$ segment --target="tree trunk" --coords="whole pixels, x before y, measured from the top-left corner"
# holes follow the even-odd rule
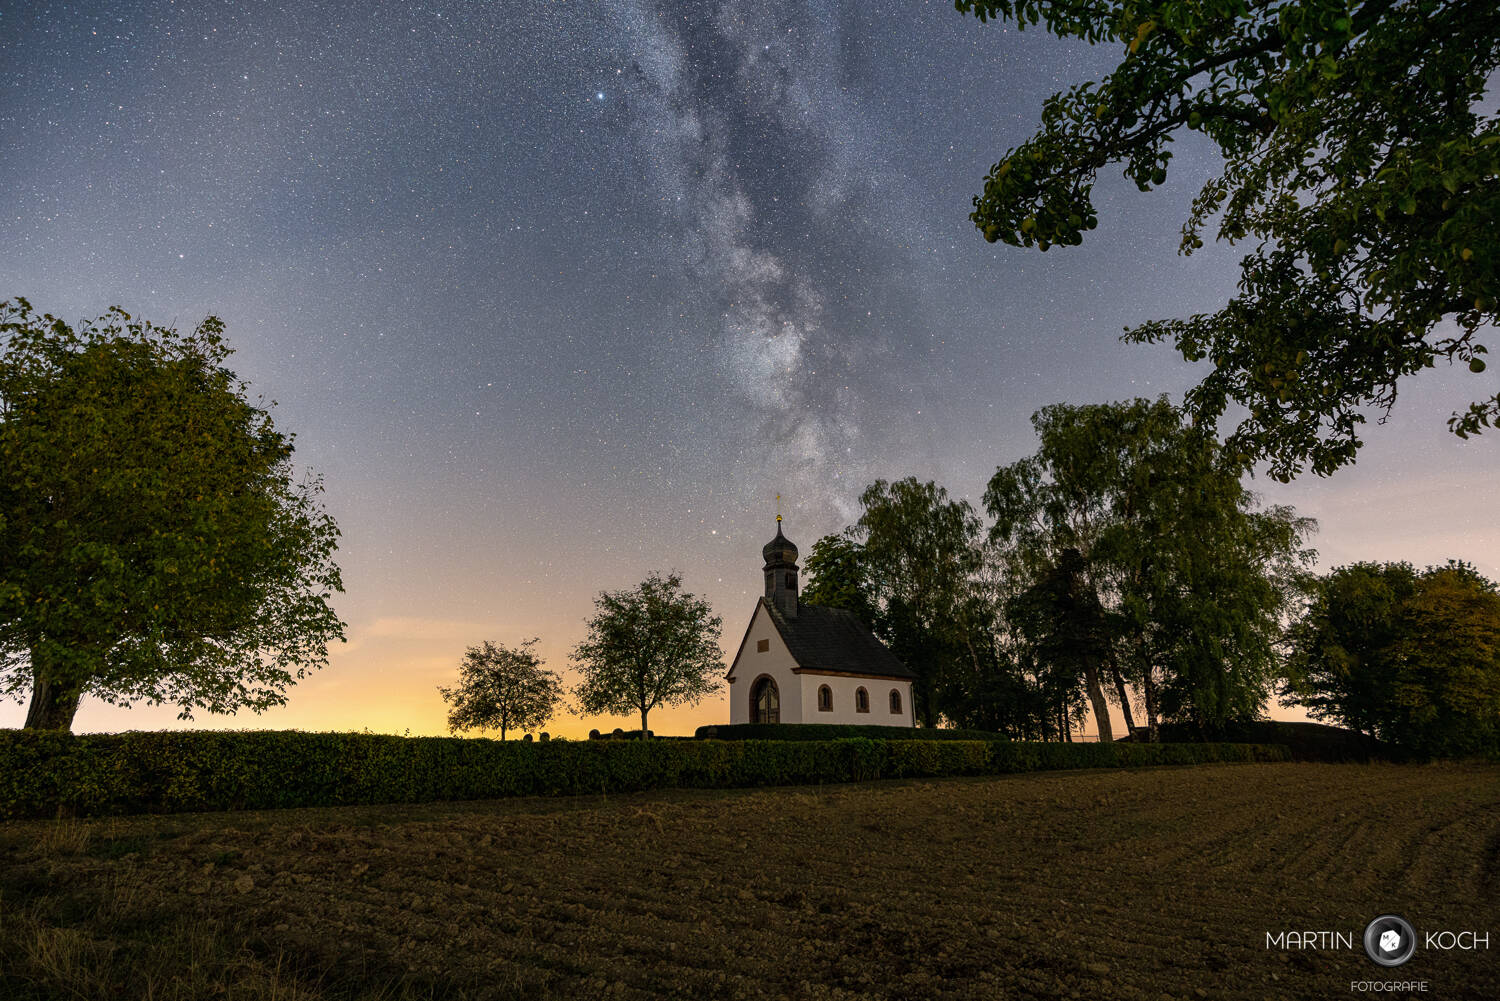
[[[70,690],[43,677],[33,654],[33,694],[24,726],[28,729],[55,730],[69,731],[81,698],[81,691]]]
[[[1093,657],[1085,659],[1084,672],[1086,686],[1096,720],[1099,742],[1113,742],[1112,726],[1109,715],[1109,709],[1100,682],[1098,666]]]
[[[969,635],[969,631],[965,629],[964,642],[969,654],[973,671],[973,678],[972,685],[980,690],[984,689],[983,671],[980,665],[975,648]],[[991,718],[986,714],[980,722],[981,726],[988,729],[993,727]],[[980,713],[986,713],[987,708],[985,704],[987,699],[982,698],[980,704]]]
[[[1159,742],[1156,688],[1152,669],[1148,667],[1145,674],[1144,687],[1145,704],[1147,719],[1147,740],[1151,743]]]
[[[1136,728],[1133,719],[1133,714],[1130,699],[1123,678],[1116,661],[1111,659],[1108,667],[1121,704],[1128,734],[1133,734]]]
[[[649,739],[649,731],[647,721],[648,710],[644,707],[641,708],[641,733],[642,739]]]

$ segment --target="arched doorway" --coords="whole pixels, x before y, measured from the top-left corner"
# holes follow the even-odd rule
[[[750,691],[750,719],[752,723],[779,723],[779,691],[773,679],[768,676],[763,676],[755,682]]]

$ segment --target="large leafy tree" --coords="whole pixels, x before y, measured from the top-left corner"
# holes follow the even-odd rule
[[[287,686],[327,661],[327,643],[344,635],[329,600],[343,587],[333,557],[339,531],[316,501],[320,482],[292,477],[293,438],[275,429],[269,412],[245,400],[246,387],[223,365],[229,353],[221,321],[211,317],[187,334],[139,320],[119,309],[74,328],[18,299],[0,305],[0,635],[0,692],[18,699],[31,692],[27,727],[69,730],[81,696],[92,695],[115,705],[176,703],[185,719],[198,709],[222,714],[283,704]]]
[[[451,705],[447,721],[451,731],[498,728],[503,742],[508,730],[541,726],[553,716],[562,696],[561,682],[554,672],[545,669],[534,649],[539,640],[533,637],[514,648],[486,640],[476,647],[468,648],[460,665],[459,684],[453,688],[439,688],[442,698]]]
[[[802,567],[810,582],[801,591],[801,600],[809,604],[844,609],[854,613],[868,627],[874,628],[879,612],[873,593],[873,587],[861,544],[845,535],[829,535],[816,540]]]
[[[1110,677],[1129,721],[1128,681],[1141,692],[1150,731],[1161,717],[1189,719],[1211,728],[1259,715],[1280,671],[1277,642],[1313,554],[1301,545],[1314,524],[1281,506],[1260,512],[1240,482],[1239,466],[1225,460],[1218,445],[1163,399],[1088,406],[1053,405],[1032,416],[1041,445],[1036,455],[996,471],[984,496],[1001,561],[1026,589],[1010,606],[1011,627],[1029,636],[1038,654],[1071,667],[1090,694],[1097,718],[1105,715],[1101,678]]]
[[[648,711],[663,705],[694,704],[717,689],[723,666],[719,641],[722,623],[706,601],[682,590],[681,576],[674,572],[665,577],[653,574],[634,590],[602,593],[595,601],[596,613],[588,623],[587,637],[572,651],[571,660],[584,676],[574,691],[582,713],[639,713],[643,738],[648,734]]]
[[[1144,191],[1165,181],[1174,137],[1197,130],[1217,146],[1225,165],[1195,199],[1183,230],[1182,253],[1201,247],[1203,229],[1216,219],[1218,239],[1254,245],[1243,261],[1239,293],[1216,312],[1149,323],[1126,333],[1136,341],[1171,340],[1188,360],[1210,359],[1214,367],[1186,400],[1201,421],[1215,421],[1233,402],[1249,410],[1226,444],[1243,461],[1269,459],[1271,475],[1285,480],[1308,467],[1322,476],[1355,459],[1365,408],[1391,408],[1401,380],[1444,359],[1484,372],[1482,335],[1499,319],[1500,118],[1478,107],[1500,61],[1500,5],[1482,0],[956,0],[957,9],[1123,50],[1115,71],[1046,100],[1040,131],[993,165],[970,217],[986,238],[1029,247],[1079,244],[1098,219],[1091,192],[1098,171],[1115,163]],[[1482,397],[1449,423],[1463,437],[1500,418],[1500,397],[1488,379],[1477,387]]]
[[[1041,443],[1037,454],[995,471],[983,500],[993,520],[990,535],[992,554],[1012,584],[1012,592],[1002,607],[1012,637],[1027,643],[1053,700],[1083,684],[1090,700],[1101,740],[1113,738],[1104,686],[1107,675],[1130,730],[1134,724],[1119,653],[1108,641],[1109,633],[1123,624],[1106,613],[1098,595],[1103,568],[1093,563],[1095,542],[1116,511],[1120,458],[1130,450],[1120,437],[1147,434],[1144,422],[1150,418],[1174,420],[1166,411],[1147,408],[1135,414],[1137,424],[1125,426],[1125,407],[1081,408],[1058,405],[1041,410],[1031,418]]]
[[[894,482],[878,480],[861,494],[862,514],[850,533],[862,541],[862,561],[881,607],[880,623],[892,651],[918,676],[914,689],[915,715],[928,727],[947,715],[955,680],[964,673],[964,661],[973,662],[983,656],[975,642],[989,616],[972,583],[981,563],[978,519],[968,501],[950,500],[944,487],[908,478]]]
[[[1058,720],[1059,710],[1067,711],[1045,667],[1027,645],[1011,642],[995,631],[994,605],[976,607],[960,620],[969,635],[960,648],[964,655],[955,659],[943,691],[942,714],[960,728],[981,729],[1004,733],[1016,739],[1051,739],[1065,733]]]
[[[1056,562],[1048,567],[1012,600],[1007,610],[1007,621],[1030,647],[1040,667],[1039,674],[1049,705],[1061,705],[1065,717],[1073,694],[1082,683],[1092,705],[1099,741],[1113,741],[1113,730],[1102,681],[1106,665],[1112,664],[1113,625],[1087,573],[1087,566],[1078,548],[1063,548]],[[1130,704],[1122,689],[1121,702],[1129,725]]]
[[[1315,718],[1330,719],[1415,753],[1433,755],[1466,754],[1500,748],[1500,591],[1471,566],[1458,562],[1419,573],[1406,563],[1362,563],[1338,567],[1320,580],[1306,614],[1292,627],[1288,694]]]

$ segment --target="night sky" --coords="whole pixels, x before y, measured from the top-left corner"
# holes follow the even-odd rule
[[[1035,451],[1029,415],[1042,406],[1182,393],[1197,376],[1170,348],[1120,344],[1123,326],[1217,308],[1234,291],[1240,249],[1216,245],[1179,257],[1179,225],[1217,158],[1197,135],[1177,141],[1169,184],[1146,195],[1110,170],[1096,189],[1102,220],[1084,246],[1041,253],[986,244],[966,218],[989,165],[1035,130],[1046,95],[1107,71],[1121,55],[959,16],[948,2],[786,3],[525,2],[423,6],[368,1],[352,4],[0,4],[0,292],[76,322],[117,304],[156,322],[190,327],[210,313],[227,321],[233,367],[297,437],[297,462],[325,477],[324,502],[341,527],[348,641],[275,712],[198,718],[193,726],[446,732],[438,685],[452,685],[465,646],[541,636],[540,653],[563,674],[597,594],[673,568],[721,614],[727,664],[762,586],[760,548],[772,534],[779,491],[788,535],[803,549],[857,517],[857,494],[875,478],[931,478],[976,503],[993,469]],[[1281,487],[1261,477],[1254,489],[1319,520],[1320,561],[1465,559],[1500,578],[1500,434],[1460,443],[1443,426],[1449,411],[1493,391],[1493,379],[1443,367],[1410,383],[1384,426],[1371,422],[1357,467]],[[172,707],[119,710],[85,699],[75,731],[180,727]],[[679,733],[729,716],[725,700],[652,714],[656,732]],[[563,715],[548,728],[570,736],[631,721]],[[20,726],[26,707],[3,703],[0,726]]]

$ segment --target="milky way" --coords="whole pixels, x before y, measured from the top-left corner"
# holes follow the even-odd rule
[[[869,236],[869,201],[885,171],[872,161],[860,134],[868,129],[841,89],[841,24],[829,5],[814,5],[790,17],[766,4],[702,5],[672,10],[625,3],[613,11],[636,56],[621,84],[631,103],[632,137],[643,151],[656,186],[670,201],[687,270],[721,311],[713,354],[724,391],[749,411],[736,415],[745,439],[781,457],[783,489],[811,506],[837,504],[848,514],[848,495],[828,487],[850,471],[848,457],[857,449],[870,387],[880,379],[879,358],[889,349],[880,330],[864,329],[847,314],[849,261],[862,261],[878,279],[883,265],[879,251],[851,252],[855,239]],[[844,249],[842,273],[831,273],[826,256]]]

